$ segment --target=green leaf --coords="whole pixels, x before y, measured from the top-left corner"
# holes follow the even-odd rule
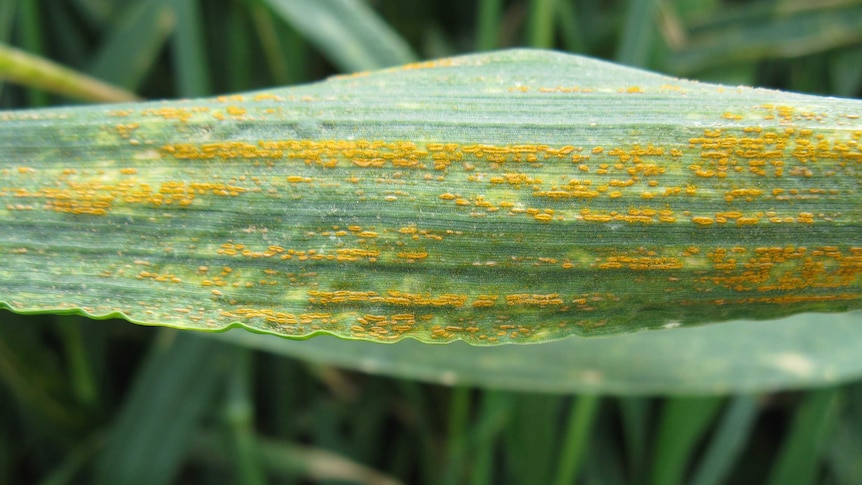
[[[559,456],[560,461],[555,483],[562,485],[570,484],[575,482],[588,444],[600,401],[598,396],[586,394],[579,397],[572,407],[569,418],[564,445]]]
[[[836,398],[838,391],[833,388],[828,388],[809,393],[802,404],[797,410],[787,435],[783,440],[780,453],[771,470],[768,484],[773,485],[792,483],[813,483],[817,477],[824,440],[831,430],[836,412]]]
[[[699,466],[690,483],[697,485],[711,485],[723,483],[727,478],[733,466],[737,462],[746,442],[750,437],[758,409],[757,398],[749,395],[740,395],[732,398],[723,415],[714,436]]]
[[[208,63],[208,57],[204,38],[200,2],[193,0],[185,0],[175,3],[174,11],[177,18],[176,23],[182,27],[175,29],[171,45],[173,53],[176,58],[175,64],[176,78],[179,94],[184,97],[190,97],[208,95],[212,94],[210,78],[207,71]]]
[[[229,347],[202,338],[198,335],[170,331],[160,334],[134,383],[130,392],[113,424],[103,452],[97,460],[96,484],[124,483],[133,484],[168,483],[179,473],[183,460],[207,410],[207,405],[214,397],[219,385],[219,379],[228,363]]]
[[[108,39],[95,57],[90,70],[91,74],[103,80],[131,89],[136,89],[148,73],[150,68],[160,53],[169,35],[176,25],[176,13],[174,7],[169,0],[139,0],[130,3],[124,8],[122,18],[110,31]]]
[[[742,318],[766,319],[807,311],[843,311],[862,307],[861,102],[689,82],[579,57],[543,51],[515,50],[436,61],[280,90],[189,101],[3,113],[0,124],[0,302],[20,313],[77,312],[96,318],[120,316],[137,323],[216,331],[235,325],[296,339],[324,333],[390,343],[409,336],[429,343],[464,340],[477,345],[548,341],[572,335],[605,335]]]
[[[624,394],[633,395],[683,394],[692,395],[761,392],[826,385],[862,377],[862,362],[857,358],[862,335],[862,312],[840,315],[800,315],[780,320],[758,322],[742,321],[663,332],[647,332],[602,339],[571,338],[539,345],[505,346],[477,348],[458,342],[445,346],[430,346],[409,340],[386,346],[365,342],[353,342],[327,337],[300,342],[271,338],[237,330],[213,336],[238,344],[307,361],[329,364],[371,373],[451,385],[468,385],[531,392]]]
[[[862,482],[862,463],[858,458],[862,453],[862,384],[857,383],[843,389],[842,395],[846,399],[839,399],[841,410],[832,417],[834,421],[830,435],[824,441],[824,459],[828,464],[831,475],[835,477],[836,483],[849,484]]]
[[[395,32],[362,0],[266,0],[273,10],[281,15],[310,42],[317,46],[329,60],[342,70],[348,72],[377,69],[411,62],[417,59],[405,41]]]
[[[620,44],[617,49],[616,60],[624,64],[635,66],[646,67],[649,63],[652,52],[652,46],[656,28],[655,22],[657,2],[653,0],[628,0],[628,4],[621,34]]]
[[[476,51],[482,51],[491,50],[497,47],[499,41],[498,37],[500,28],[499,23],[502,16],[502,0],[479,0],[477,9],[476,42]]]
[[[325,449],[316,448],[300,444],[291,443],[261,436],[255,436],[255,446],[259,449],[261,461],[269,474],[282,479],[296,479],[297,475],[316,481],[331,480],[342,482],[372,485],[399,485],[399,481],[352,459]],[[223,466],[232,459],[230,448],[224,445],[218,434],[213,432],[201,432],[195,438],[192,458],[196,461],[216,469]]]
[[[689,39],[685,48],[669,57],[668,63],[674,72],[687,74],[707,68],[735,62],[801,56],[839,47],[857,45],[862,39],[862,31],[858,28],[862,20],[862,6],[857,2],[788,2],[785,8],[776,8],[772,2],[752,2],[748,6],[735,9],[724,9],[724,13],[709,12],[711,16],[701,22],[690,25]]]
[[[673,485],[681,483],[691,454],[702,437],[719,409],[723,398],[715,397],[685,397],[673,397],[666,400],[662,411],[657,439],[655,445],[655,454],[653,462],[651,483],[655,485]]]
[[[0,42],[0,78],[49,91],[55,93],[92,101],[111,102],[134,101],[139,99],[136,95],[106,84],[98,80],[59,65],[47,60],[8,46]]]
[[[533,47],[540,48],[549,48],[553,47],[554,41],[554,30],[555,24],[554,20],[557,0],[531,0],[530,5],[529,22],[527,36],[527,44]]]

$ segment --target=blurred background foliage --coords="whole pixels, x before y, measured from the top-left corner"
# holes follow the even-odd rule
[[[715,483],[862,483],[862,386],[857,383],[808,391],[729,396],[572,396],[444,386],[376,376],[253,350],[240,339],[221,338],[64,316],[17,316],[3,310],[0,314],[0,483],[309,483],[632,483],[636,484]],[[514,46],[554,48],[696,79],[850,97],[862,96],[862,3],[858,0],[439,0],[1,0],[0,41],[153,99],[199,96],[315,81],[335,73],[378,68],[416,60]],[[0,84],[0,108],[9,110],[74,102],[28,86]]]

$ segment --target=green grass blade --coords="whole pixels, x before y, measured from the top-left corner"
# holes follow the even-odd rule
[[[307,478],[313,480],[331,480],[372,485],[396,485],[400,482],[389,476],[354,461],[344,456],[326,450],[258,436],[256,446],[260,451],[263,464],[268,474],[284,479]],[[220,436],[212,432],[202,431],[195,436],[191,459],[217,468],[230,460],[229,451]]]
[[[21,46],[26,50],[38,56],[43,55],[44,51],[44,42],[42,36],[40,24],[42,18],[40,2],[28,2],[24,1],[19,5],[18,16],[21,40]],[[27,96],[29,101],[28,105],[34,107],[45,106],[49,104],[48,98],[45,92],[38,89],[28,89]]]
[[[480,0],[478,3],[476,37],[476,51],[482,51],[491,50],[498,47],[499,26],[502,15],[502,0]]]
[[[469,446],[473,454],[470,467],[470,483],[478,485],[496,483],[494,474],[496,467],[495,451],[500,437],[511,419],[513,407],[517,397],[510,393],[495,391],[491,390],[481,393],[482,398],[477,417],[471,434]]]
[[[712,15],[708,21],[690,27],[690,37],[688,47],[668,58],[668,65],[677,73],[693,73],[708,67],[714,67],[735,62],[809,55],[838,47],[857,45],[862,39],[862,6],[858,2],[812,3],[798,2],[795,8],[776,12],[769,2],[757,2],[734,10],[732,14]]]
[[[832,429],[836,405],[837,390],[832,388],[809,391],[802,405],[798,408],[782,445],[779,455],[773,464],[768,481],[768,485],[803,484],[815,483],[820,465],[824,439]]]
[[[175,9],[176,23],[180,28],[174,29],[171,44],[172,50],[176,60],[174,65],[179,94],[184,97],[193,97],[213,94],[208,69],[208,54],[206,50],[203,35],[204,26],[202,25],[201,4],[200,0],[182,0],[173,4]]]
[[[830,441],[827,459],[830,467],[830,471],[836,476],[836,482],[845,485],[851,485],[859,483],[862,478],[862,464],[859,459],[862,454],[862,440],[860,440],[860,427],[856,426],[850,429],[843,429],[839,427],[845,423],[838,423],[838,430],[834,438]]]
[[[260,455],[254,430],[254,405],[250,381],[252,368],[251,352],[243,349],[235,349],[232,366],[229,372],[225,408],[225,418],[231,445],[231,452],[237,473],[236,482],[251,485],[267,483],[260,462]]]
[[[554,483],[558,485],[566,485],[576,482],[590,439],[594,422],[600,401],[599,397],[595,395],[583,394],[576,398],[571,408],[565,433],[563,446],[560,451],[557,472]]]
[[[574,5],[576,0],[557,0],[557,18],[558,28],[566,51],[574,53],[584,53],[588,51],[586,41],[583,33],[580,27],[579,15]]]
[[[504,441],[503,474],[516,483],[551,483],[557,458],[556,453],[548,453],[549,443],[560,443],[561,434],[559,418],[566,402],[563,397],[538,394],[518,394],[512,418],[505,431]],[[538,415],[543,419],[535,419]]]
[[[645,482],[643,475],[634,476],[626,474],[626,466],[624,456],[624,449],[620,447],[618,421],[611,419],[606,419],[610,415],[600,412],[600,418],[596,422],[586,455],[586,461],[583,465],[584,471],[582,478],[582,483],[609,485],[638,485]]]
[[[225,350],[223,345],[190,333],[164,331],[155,342],[124,403],[112,426],[105,450],[97,460],[96,484],[139,484],[168,483],[177,476],[191,441],[207,409],[207,405],[215,395],[225,363]]]
[[[176,15],[171,0],[140,0],[126,4],[121,20],[111,31],[91,64],[89,71],[95,77],[130,90],[136,90],[157,58],[176,23]]]
[[[454,485],[463,482],[464,458],[467,448],[467,440],[471,406],[471,389],[461,386],[455,386],[451,392],[448,416],[449,418],[446,449],[447,453],[445,470],[442,474],[441,483]]]
[[[63,343],[65,348],[66,360],[70,375],[70,380],[77,399],[81,404],[88,408],[95,408],[99,398],[92,361],[85,343],[85,337],[82,333],[82,326],[75,321],[79,317],[63,316],[58,316],[58,331],[63,337]]]
[[[682,483],[692,452],[707,430],[724,399],[715,397],[705,398],[679,397],[670,397],[665,401],[660,420],[651,477],[651,483],[655,485],[670,485]]]
[[[416,59],[406,42],[402,39],[362,0],[266,0],[272,9],[283,17],[342,71],[349,72],[375,69],[412,62]]]
[[[841,413],[835,417],[835,423],[832,429],[833,433],[824,441],[824,459],[828,465],[830,474],[835,477],[836,484],[850,485],[862,482],[862,463],[859,459],[862,454],[862,384],[856,383],[843,389],[842,393],[847,398]]]
[[[281,85],[291,84],[291,69],[300,69],[304,61],[297,55],[298,47],[298,36],[294,34],[293,49],[285,50],[279,35],[279,26],[284,31],[291,28],[281,23],[277,25],[277,19],[266,5],[261,3],[254,3],[250,5],[252,19],[264,53],[267,66],[276,84]]]
[[[75,410],[64,407],[59,399],[50,391],[56,387],[50,378],[43,377],[52,367],[47,365],[39,366],[28,363],[25,359],[33,357],[33,349],[39,349],[29,341],[24,341],[25,346],[20,339],[13,339],[4,331],[0,340],[0,379],[9,392],[22,407],[52,429],[66,431],[80,424],[80,417],[75,414]],[[11,348],[9,344],[17,344]]]
[[[853,49],[846,49],[838,52],[832,55],[830,61],[830,73],[832,80],[832,85],[836,94],[840,96],[849,97],[859,96],[862,91],[862,48],[857,47]]]
[[[529,22],[527,32],[527,45],[537,48],[550,48],[554,46],[555,28],[554,30],[557,5],[558,0],[531,0],[530,5]]]
[[[227,17],[225,30],[227,41],[226,45],[222,46],[227,54],[225,57],[226,65],[222,67],[227,71],[225,74],[227,89],[233,93],[253,84],[253,71],[258,58],[256,49],[252,38],[248,34],[249,19],[247,10],[242,8],[239,3],[232,3],[227,7],[230,13]]]
[[[646,476],[647,453],[648,448],[647,441],[650,409],[653,402],[648,398],[642,397],[623,397],[618,400],[622,421],[626,454],[628,459],[628,475],[639,484],[647,482],[642,478]]]
[[[14,25],[15,15],[17,4],[17,0],[10,0],[0,5],[0,42],[5,43],[9,43],[12,35],[12,26]]]
[[[656,12],[656,0],[628,0],[628,4],[621,34],[621,39],[617,48],[615,59],[622,64],[644,67],[648,65],[656,32],[655,20]]]
[[[9,44],[11,41],[16,14],[17,0],[9,0],[0,4],[0,45]],[[5,88],[5,83],[0,80],[0,96],[2,96]]]
[[[75,0],[68,2],[78,8],[76,9],[86,20],[95,24],[104,24],[110,22],[125,5],[130,2],[126,1],[119,2],[112,0]]]
[[[67,453],[65,457],[47,476],[40,480],[39,485],[66,485],[72,483],[79,483],[74,480],[82,472],[104,445],[105,439],[104,433],[100,431],[96,431],[91,434],[85,439],[77,444]]]
[[[16,15],[17,0],[10,0],[0,4],[0,45],[5,45],[10,43],[12,35],[12,29]],[[0,81],[0,95],[3,95],[4,83]]]
[[[0,44],[0,78],[54,93],[90,101],[111,102],[126,102],[141,99],[132,93],[112,86],[93,78],[64,67],[45,59],[37,57],[20,50]]]
[[[727,482],[726,478],[734,464],[737,463],[746,441],[751,433],[757,413],[757,397],[749,395],[740,395],[732,398],[728,405],[702,460],[694,473],[690,483],[694,485],[715,485]]]

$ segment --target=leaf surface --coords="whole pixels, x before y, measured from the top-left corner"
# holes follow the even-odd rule
[[[300,342],[235,330],[213,336],[236,344],[312,362],[377,374],[447,385],[471,386],[527,392],[572,393],[592,393],[622,395],[705,395],[751,393],[817,387],[845,382],[862,376],[862,362],[858,357],[859,343],[862,339],[862,311],[834,315],[802,314],[769,321],[736,321],[668,331],[644,332],[604,338],[570,338],[538,345],[506,345],[476,348],[459,341],[447,346],[426,345],[410,340],[384,345],[322,337]]]
[[[215,331],[237,323],[259,332],[301,338],[320,333],[385,342],[411,337],[428,342],[463,340],[477,345],[555,340],[570,335],[607,335],[741,318],[768,319],[805,311],[839,312],[862,307],[862,149],[862,102],[689,82],[585,58],[544,51],[516,50],[441,60],[343,77],[305,86],[199,100],[0,113],[0,301],[16,312],[81,312],[96,318],[118,315],[138,323]]]

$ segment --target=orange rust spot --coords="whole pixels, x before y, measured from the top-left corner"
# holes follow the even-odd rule
[[[415,260],[420,260],[428,258],[428,253],[423,251],[412,251],[408,252],[406,251],[397,253],[397,256],[402,259]]]
[[[550,294],[510,294],[505,297],[507,304],[511,306],[519,305],[532,306],[538,306],[542,307],[547,306],[558,306],[563,304],[563,301],[558,293],[554,293]]]

